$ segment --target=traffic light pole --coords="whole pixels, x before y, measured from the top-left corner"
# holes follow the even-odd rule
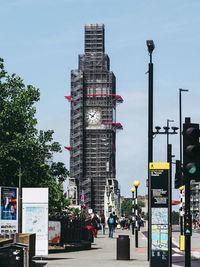
[[[169,233],[173,233],[172,232],[172,215],[171,217],[172,211],[172,188],[172,171],[171,167],[172,163],[172,145],[170,144],[168,144],[167,149],[167,161],[169,162],[170,166],[170,172],[168,186],[168,194],[169,200],[168,198],[169,203],[168,208],[169,206],[168,211],[169,229]],[[169,248],[168,246],[169,260],[169,264],[168,266],[172,267],[172,236],[169,234],[168,236]]]
[[[182,237],[183,235],[183,194],[181,190],[181,194],[180,192],[181,196],[180,205],[180,233]]]
[[[182,97],[182,92],[186,92],[190,91],[188,89],[184,89],[180,88],[179,91],[179,128],[180,132],[179,136],[180,140],[180,166],[182,167],[183,162],[182,157],[182,100],[181,95]],[[182,210],[180,218],[180,233],[182,237],[183,235],[183,215],[182,217],[183,212],[183,208],[182,206]],[[181,177],[182,179],[182,172],[180,172]]]
[[[191,267],[191,235],[185,235],[185,267]],[[185,185],[185,214],[186,214],[190,216],[190,179],[188,178],[186,178]]]

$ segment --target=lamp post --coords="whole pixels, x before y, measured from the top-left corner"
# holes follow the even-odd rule
[[[135,221],[134,223],[135,209],[135,202],[134,204],[135,201],[134,196],[135,188],[131,188],[132,196],[132,235],[134,235],[134,227]]]
[[[110,198],[110,188],[107,184],[106,189],[107,203],[107,217],[109,217],[109,212],[110,208],[109,210]]]
[[[18,191],[19,189],[18,196],[18,233],[22,233],[22,173],[21,166],[20,164],[19,171],[19,187]]]
[[[137,191],[140,184],[140,182],[138,181],[134,181],[133,185],[134,185],[136,190],[135,201],[135,210],[136,224],[135,239],[135,247],[138,248],[138,231],[139,227],[138,222],[138,208],[137,195]]]
[[[150,58],[149,66],[148,71],[148,166],[147,170],[149,170],[149,165],[150,162],[153,162],[153,71],[152,54],[155,47],[153,40],[147,40],[146,42]],[[150,208],[150,203],[151,191],[150,180],[149,171],[148,172],[148,261],[150,256],[151,236],[151,227],[150,223],[151,219]]]
[[[180,87],[179,92],[179,123],[180,127],[179,125],[180,133],[180,163],[182,167],[182,100],[181,95],[182,97],[182,92],[187,92],[190,90],[186,89],[181,89]]]
[[[167,119],[167,162],[169,162],[168,156],[169,154],[168,148],[169,142],[169,135],[168,130],[170,129],[169,124],[170,122],[174,122],[174,120]]]

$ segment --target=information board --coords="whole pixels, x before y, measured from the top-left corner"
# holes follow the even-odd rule
[[[169,215],[168,217],[169,211],[169,163],[150,163],[149,167],[150,177],[151,194],[150,198],[151,216],[150,215],[151,223],[151,244],[150,251],[151,249],[150,266],[156,266],[169,267]]]
[[[23,233],[35,233],[36,235],[36,253],[35,251],[36,256],[41,256],[48,255],[48,188],[23,188],[22,191],[23,200],[22,204],[23,218],[22,225],[22,229]]]

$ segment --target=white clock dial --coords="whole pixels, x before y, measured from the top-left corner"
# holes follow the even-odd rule
[[[98,125],[101,121],[101,116],[100,109],[96,107],[91,107],[92,108],[88,108],[86,111],[85,115],[85,119],[88,125]]]

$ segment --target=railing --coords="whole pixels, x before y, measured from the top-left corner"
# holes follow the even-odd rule
[[[90,225],[90,222],[85,221],[84,219],[78,218],[71,219],[67,218],[57,219],[59,218],[51,218],[50,220],[56,221],[60,221],[61,223],[61,230],[60,245],[63,246],[64,244],[77,243],[81,243],[83,239],[84,240],[87,241],[92,242],[91,237],[85,228],[85,226]]]

